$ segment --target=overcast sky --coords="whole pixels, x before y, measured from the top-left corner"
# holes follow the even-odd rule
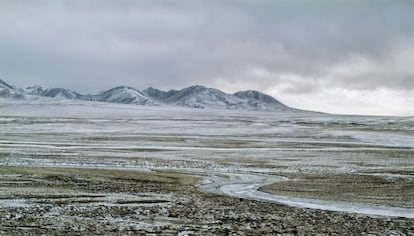
[[[92,93],[119,85],[127,85],[142,89],[151,86],[163,89],[180,88],[195,84],[201,84],[228,92],[250,89],[256,89],[272,95],[286,104],[294,107],[335,113],[401,115],[414,115],[414,1],[382,0],[336,0],[234,0],[207,0],[203,1],[191,0],[169,1],[149,0],[74,0],[62,1],[58,0],[40,1],[0,0],[0,77],[11,84],[21,87],[32,85],[43,85],[51,87],[65,87],[84,93]]]

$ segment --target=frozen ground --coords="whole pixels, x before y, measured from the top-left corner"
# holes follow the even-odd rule
[[[0,162],[1,166],[61,167],[133,170],[147,171],[152,170],[172,170],[194,176],[200,176],[206,185],[200,185],[200,189],[243,198],[271,201],[294,206],[386,216],[399,216],[414,219],[414,118],[386,117],[337,116],[314,113],[281,113],[192,109],[172,107],[148,107],[102,103],[93,103],[77,101],[40,99],[36,101],[22,101],[0,100]],[[344,184],[349,194],[340,198],[326,190],[323,185],[329,181],[320,181],[320,185],[303,184],[288,191],[290,180],[299,185],[316,176],[351,176],[359,181]],[[372,191],[374,196],[359,197],[368,182],[371,187],[385,191]],[[266,193],[256,190],[261,186],[280,180],[284,180],[283,190],[277,181],[274,188],[267,188]],[[99,198],[104,202],[120,195],[112,194]],[[214,181],[215,188],[209,188],[209,181]],[[11,199],[6,199],[1,204],[9,204]],[[249,176],[249,184],[243,176]],[[318,199],[324,195],[330,198]]]

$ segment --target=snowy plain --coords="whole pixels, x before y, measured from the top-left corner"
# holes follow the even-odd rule
[[[375,175],[390,179],[397,178],[403,179],[412,185],[414,181],[414,117],[386,117],[334,115],[305,112],[277,112],[230,110],[198,109],[170,106],[142,106],[41,98],[32,101],[0,100],[0,164],[10,166],[39,166],[151,170],[174,170],[201,176],[205,176],[205,183],[200,185],[201,190],[230,195],[236,197],[272,201],[293,206],[376,215],[414,218],[414,202],[408,203],[412,207],[405,208],[362,203],[346,203],[338,201],[325,201],[274,195],[257,190],[261,186],[286,179],[283,173]]]

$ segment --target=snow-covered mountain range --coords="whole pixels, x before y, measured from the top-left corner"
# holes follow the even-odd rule
[[[25,90],[28,94],[33,95],[51,97],[63,98],[70,99],[78,99],[80,100],[84,98],[84,95],[81,95],[81,94],[71,90],[62,88],[44,88],[40,86],[32,86],[25,89]]]
[[[97,94],[90,94],[84,95],[68,89],[62,88],[48,88],[40,86],[32,86],[25,89],[19,89],[6,83],[0,79],[0,97],[16,99],[24,99],[28,96],[41,96],[58,98],[105,102],[140,105],[163,105],[163,104],[196,108],[209,108],[239,110],[253,110],[276,111],[299,111],[299,110],[286,106],[271,96],[258,91],[250,90],[237,92],[233,94],[229,94],[214,88],[210,88],[200,85],[196,85],[178,90],[163,91],[155,88],[150,87],[142,91],[126,86],[121,86],[102,91]]]
[[[210,107],[215,108],[222,108],[234,110],[259,110],[288,111],[293,109],[281,103],[272,97],[257,91],[241,91],[234,94],[227,94],[220,90],[199,85],[195,85],[179,90],[171,90],[167,92],[152,88],[145,89],[143,92],[146,96],[157,102],[196,108],[206,108]]]

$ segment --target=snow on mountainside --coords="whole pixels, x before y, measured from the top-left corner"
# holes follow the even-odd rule
[[[24,92],[19,90],[0,79],[0,97],[5,98],[20,99],[24,99]]]
[[[269,95],[253,90],[249,90],[245,91],[241,91],[234,93],[234,96],[236,96],[240,98],[258,101],[269,104],[277,104],[282,105],[281,103],[274,98]]]
[[[287,110],[291,110],[293,109],[283,104],[276,99],[269,95],[253,90],[248,90],[246,91],[240,91],[233,94],[234,96],[247,100],[249,105],[256,108],[264,110],[278,110],[283,111]]]
[[[170,90],[169,92],[165,92],[155,88],[150,87],[144,90],[143,91],[143,92],[146,96],[155,100],[161,101],[168,97],[173,93],[177,91],[175,90]]]
[[[83,95],[71,90],[62,88],[44,88],[41,86],[32,86],[25,89],[25,90],[28,94],[33,95],[51,97],[61,98],[68,99],[83,99]]]
[[[252,90],[238,92],[232,95],[216,89],[199,85],[195,85],[179,90],[171,90],[167,92],[152,88],[151,87],[143,91],[146,95],[155,100],[165,103],[188,107],[201,108],[211,107],[216,108],[221,108],[237,110],[272,110],[283,111],[294,110],[281,103],[272,97],[268,95]]]
[[[237,98],[236,98],[217,89],[210,88],[200,85],[195,85],[179,90],[170,90],[167,92],[163,91],[150,87],[144,90],[143,89],[143,93],[155,101],[168,104],[188,107],[199,108],[213,107],[218,108],[227,108],[229,109],[236,104],[240,105],[244,102]],[[236,110],[236,107],[232,108]]]
[[[196,108],[211,108],[220,109],[243,110],[281,111],[300,111],[286,106],[271,96],[257,91],[250,90],[237,92],[233,94],[228,94],[220,90],[214,88],[210,88],[200,85],[196,85],[178,90],[162,91],[158,89],[150,87],[142,91],[142,92],[134,88],[126,86],[121,86],[106,90],[94,95],[84,95],[68,89],[60,88],[47,88],[39,86],[33,86],[29,87],[24,90],[15,88],[0,79],[0,97],[7,98],[16,98],[25,99],[23,98],[42,96],[47,97],[93,101],[141,105],[155,105],[164,104]]]
[[[24,89],[25,92],[31,95],[44,96],[42,95],[45,90],[48,89],[38,85],[34,85],[36,86],[32,86],[25,88],[27,89]]]
[[[94,96],[93,95],[93,100],[106,102],[119,103],[129,104],[146,105],[150,105],[155,104],[141,92],[131,87],[124,86],[120,86],[107,90],[103,91]]]
[[[48,89],[43,92],[43,96],[54,97],[64,98],[71,99],[81,99],[82,97],[82,95],[74,91],[66,89],[60,88],[54,88],[52,89]]]
[[[197,108],[202,108],[211,107],[216,108],[237,109],[241,109],[246,108],[243,100],[233,96],[225,93],[217,89],[209,88],[199,85],[195,85],[177,91],[173,90],[166,92],[169,94],[162,101],[167,103],[171,103],[176,105]]]

